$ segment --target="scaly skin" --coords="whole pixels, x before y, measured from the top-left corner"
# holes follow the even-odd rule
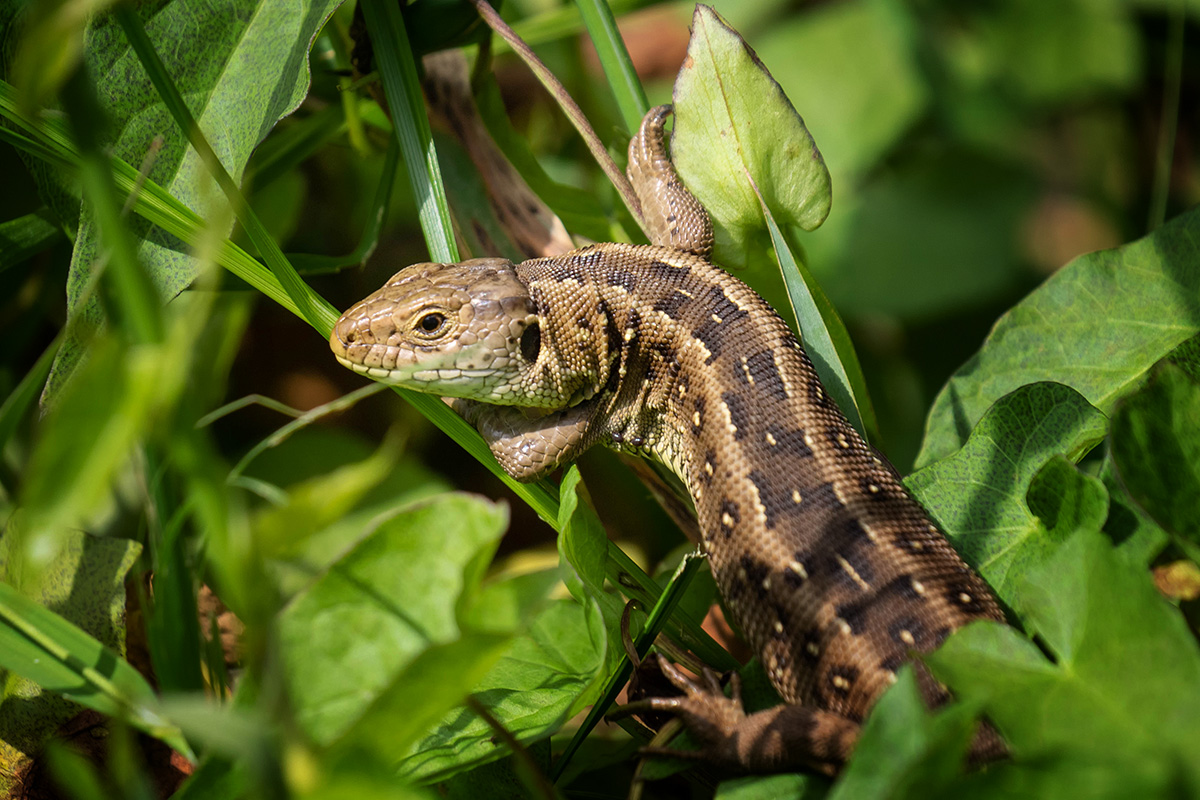
[[[481,431],[503,468],[519,480],[534,478],[599,443],[657,458],[679,475],[695,500],[703,542],[722,596],[787,705],[746,716],[739,704],[667,672],[686,694],[649,701],[649,706],[678,714],[705,745],[705,756],[736,768],[764,771],[807,766],[831,773],[849,756],[864,716],[913,653],[933,650],[954,630],[976,619],[1004,620],[1000,608],[982,580],[962,561],[888,466],[865,444],[826,393],[803,349],[777,314],[751,289],[708,261],[712,232],[705,211],[677,180],[661,141],[665,107],[651,111],[630,147],[630,171],[657,245],[602,244],[515,265],[501,258],[409,267],[341,317],[330,342],[341,363],[374,378],[459,399],[454,406]],[[975,742],[974,756],[985,759],[1003,751],[997,735],[986,725]],[[918,683],[931,706],[946,701],[946,692],[918,665]]]

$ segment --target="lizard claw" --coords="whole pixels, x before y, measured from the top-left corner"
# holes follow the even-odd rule
[[[724,696],[717,674],[706,667],[702,673],[703,684],[688,676],[661,655],[656,655],[657,665],[662,674],[684,694],[670,697],[650,697],[627,704],[618,711],[621,716],[647,711],[664,712],[679,718],[694,738],[704,746],[697,756],[694,752],[691,757],[714,757],[705,751],[725,745],[746,717],[742,704],[740,679],[735,672],[731,682],[732,697]],[[667,751],[661,748],[651,748],[648,753],[658,755],[678,755],[680,751]]]
[[[834,774],[850,753],[859,733],[858,723],[823,709],[796,705],[782,705],[747,716],[742,703],[740,678],[735,672],[730,679],[731,697],[724,696],[716,673],[705,668],[699,681],[688,676],[660,655],[657,660],[660,671],[683,695],[646,698],[623,706],[613,717],[648,711],[668,713],[678,718],[700,747],[696,750],[686,751],[656,746],[641,749],[644,755],[702,760],[733,771],[774,772],[807,767],[829,775]]]

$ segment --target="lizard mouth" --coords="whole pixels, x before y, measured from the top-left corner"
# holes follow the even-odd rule
[[[395,371],[380,367],[370,367],[364,364],[358,363],[341,356],[335,356],[339,363],[355,372],[372,378],[381,379],[387,379],[395,376]]]
[[[442,383],[447,384],[458,382],[473,382],[493,376],[493,371],[485,369],[436,368],[418,369],[391,369],[380,367],[371,367],[340,356],[335,356],[339,363],[357,373],[371,378],[401,385],[420,390],[420,384]]]

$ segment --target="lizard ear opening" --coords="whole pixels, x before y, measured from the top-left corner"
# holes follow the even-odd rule
[[[522,357],[529,363],[535,362],[539,356],[541,344],[540,329],[539,323],[535,321],[529,325],[521,336],[520,345]]]

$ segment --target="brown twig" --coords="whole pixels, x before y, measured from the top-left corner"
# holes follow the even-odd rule
[[[532,50],[503,20],[486,0],[470,0],[485,22],[512,47],[513,51],[526,63],[548,92],[552,95],[583,139],[594,158],[617,190],[628,209],[641,226],[645,228],[640,203],[627,177],[612,159],[580,108],[570,96],[565,87],[541,61]]]

